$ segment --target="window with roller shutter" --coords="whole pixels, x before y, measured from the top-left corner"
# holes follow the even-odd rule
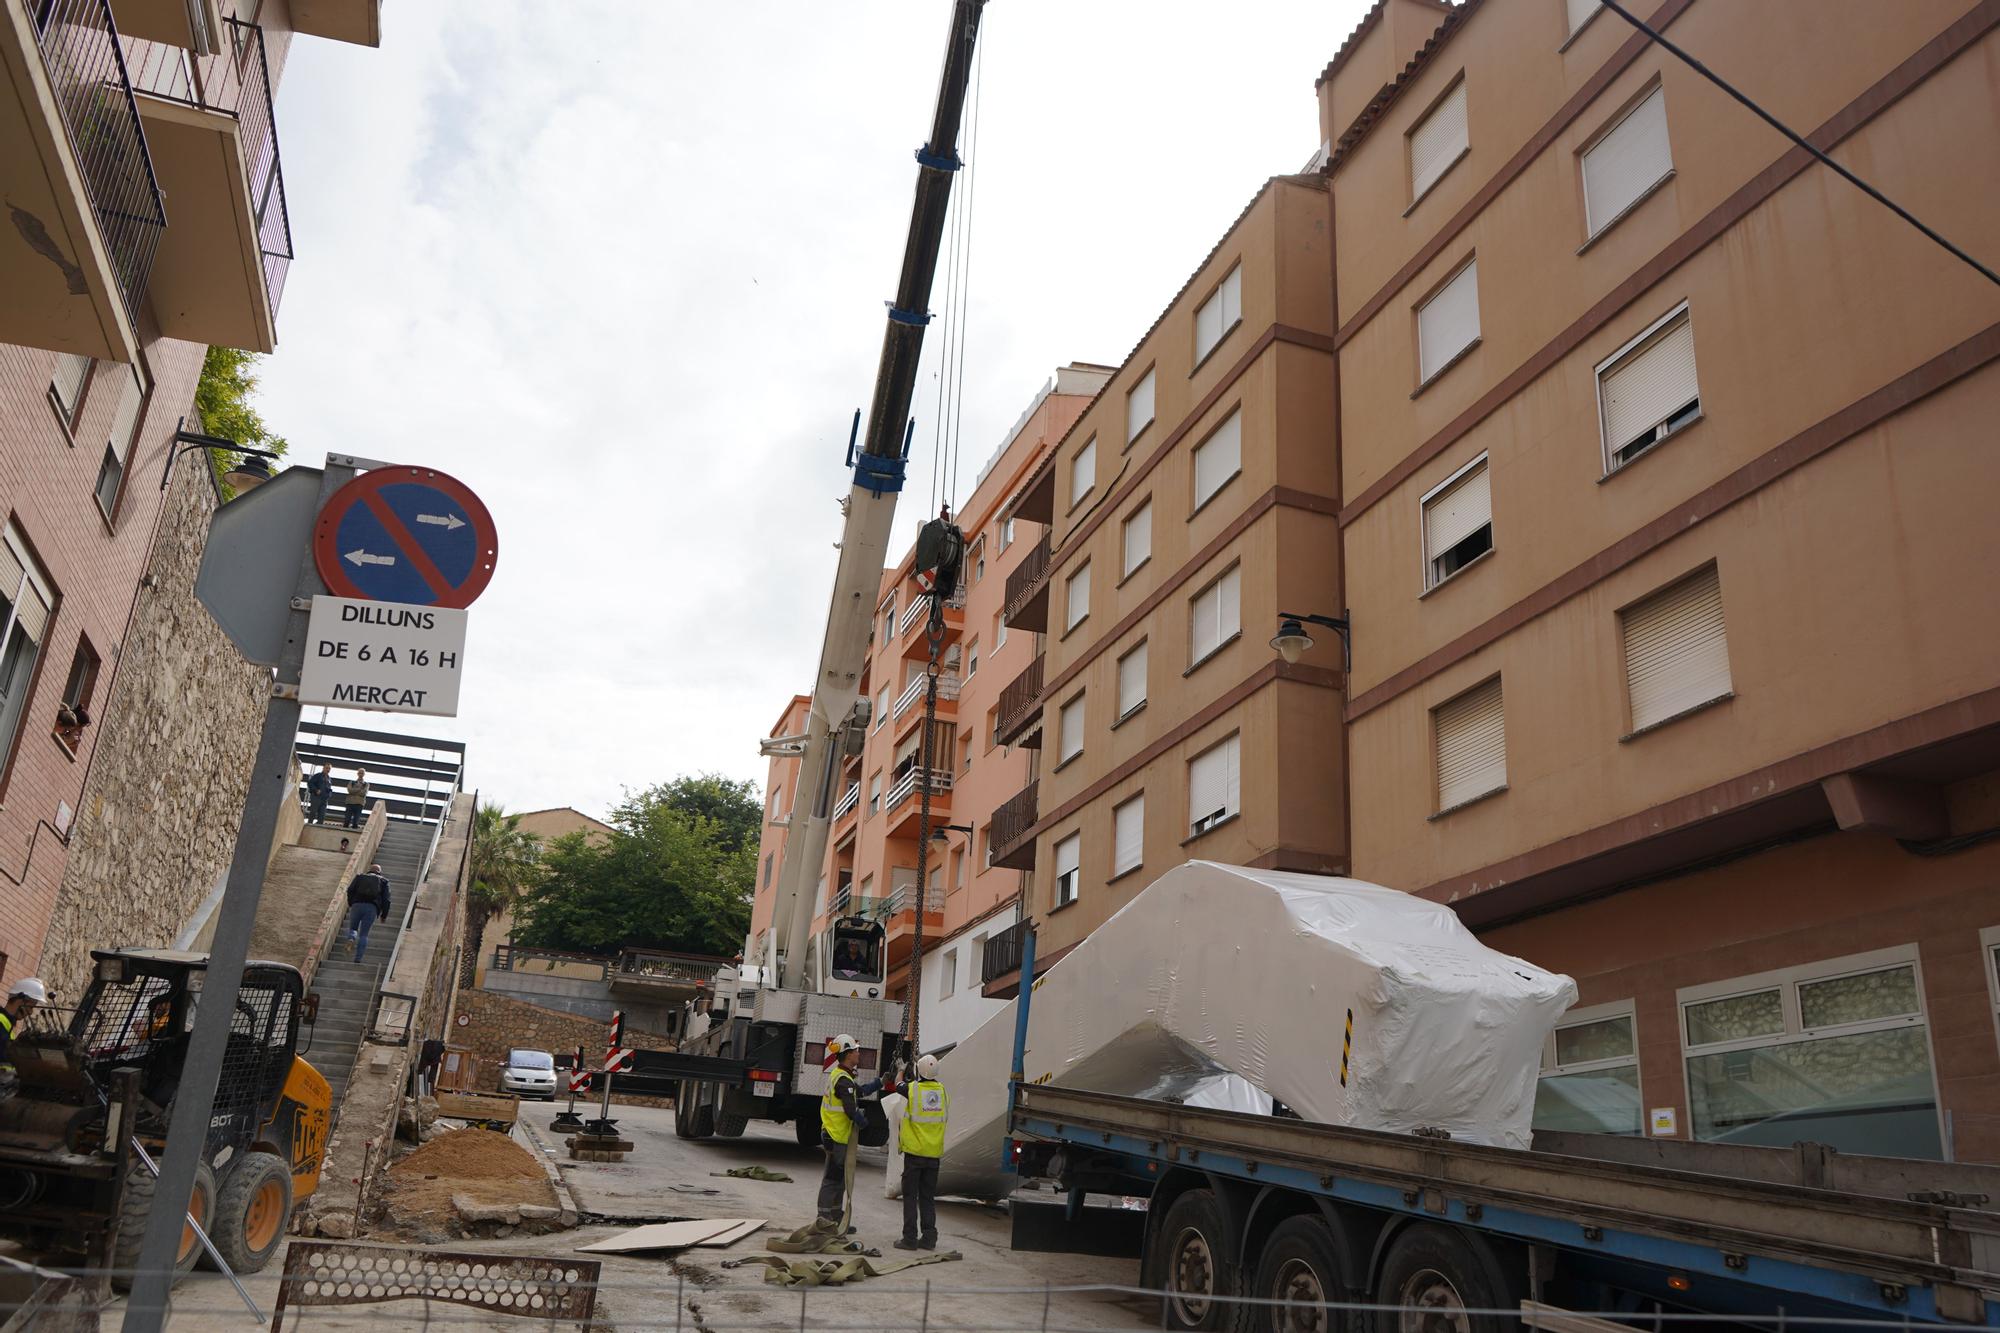
[[[1117,664],[1118,716],[1121,721],[1146,703],[1148,690],[1147,682],[1148,642],[1142,639],[1138,644],[1119,659]]]
[[[1469,262],[1420,307],[1417,313],[1420,361],[1420,383],[1429,383],[1478,339],[1480,332],[1476,261]]]
[[[1601,9],[1600,0],[1565,0],[1569,34],[1573,35]]]
[[[1408,137],[1412,202],[1421,199],[1429,190],[1469,149],[1466,86],[1462,77],[1411,130]]]
[[[1060,907],[1077,900],[1080,884],[1080,834],[1072,834],[1055,844],[1055,862],[1054,907]]]
[[[1188,766],[1190,836],[1198,835],[1240,812],[1239,734],[1232,735],[1191,760]]]
[[[1150,368],[1128,394],[1127,407],[1127,446],[1139,436],[1155,418],[1155,373]]]
[[[1426,495],[1422,502],[1426,561],[1425,588],[1434,588],[1475,559],[1491,550],[1493,545],[1488,459],[1483,455]]]
[[[8,767],[34,677],[35,669],[56,602],[54,590],[28,550],[27,543],[17,527],[9,521],[0,537],[0,773]]]
[[[1636,733],[1687,713],[1733,693],[1718,570],[1713,565],[1621,612],[1632,729]]]
[[[115,518],[126,472],[127,461],[140,424],[146,393],[139,369],[129,366],[118,376],[119,394],[94,491],[96,499],[107,520]]]
[[[1240,633],[1240,566],[1232,566],[1229,570],[1195,596],[1190,603],[1190,669],[1208,658]]]
[[[1702,416],[1689,311],[1685,303],[1652,326],[1598,367],[1597,378],[1606,472],[1614,472]]]
[[[1090,565],[1087,560],[1065,580],[1065,633],[1074,628],[1090,613]]]
[[[50,385],[50,396],[65,426],[74,432],[86,387],[95,363],[92,358],[73,354],[60,354]]]
[[[1228,274],[1209,297],[1197,310],[1195,318],[1195,363],[1199,365],[1241,320],[1240,303],[1241,274],[1239,265]]]
[[[1581,154],[1588,236],[1594,237],[1610,226],[1673,173],[1663,89],[1653,89]]]
[[[1095,460],[1095,439],[1093,435],[1078,451],[1071,461],[1069,506],[1073,508],[1083,500],[1094,487],[1096,467]]]
[[[1114,854],[1112,872],[1114,878],[1139,868],[1143,859],[1144,796],[1142,792],[1115,807],[1113,813],[1114,835]]]
[[[1084,747],[1085,697],[1080,693],[1059,709],[1058,750],[1058,764],[1064,764],[1080,755]]]
[[[1507,781],[1503,698],[1500,678],[1496,677],[1433,709],[1433,717],[1438,810],[1443,813],[1504,787]]]
[[[1241,413],[1239,409],[1232,412],[1193,452],[1193,479],[1194,489],[1191,513],[1198,511],[1233,478],[1241,472]]]
[[[1150,497],[1128,516],[1122,527],[1122,577],[1128,577],[1150,558],[1151,544],[1151,506]]]

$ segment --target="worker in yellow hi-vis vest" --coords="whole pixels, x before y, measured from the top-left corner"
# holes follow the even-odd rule
[[[817,1201],[818,1226],[822,1229],[846,1227],[854,1159],[853,1142],[864,1117],[858,1099],[875,1094],[882,1086],[878,1079],[861,1084],[856,1076],[862,1052],[855,1038],[843,1032],[826,1043],[827,1084],[820,1108],[823,1147],[826,1153],[826,1165]]]
[[[902,1196],[904,1217],[903,1234],[894,1247],[904,1250],[935,1250],[937,1242],[936,1195],[940,1160],[944,1146],[949,1110],[949,1092],[936,1078],[938,1062],[935,1056],[926,1054],[916,1061],[916,1078],[906,1089],[908,1100],[901,1127],[901,1149],[903,1156]]]

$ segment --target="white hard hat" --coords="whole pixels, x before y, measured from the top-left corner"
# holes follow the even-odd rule
[[[919,1079],[928,1080],[935,1078],[938,1066],[937,1056],[926,1054],[919,1057],[915,1065],[916,1072]]]
[[[8,992],[8,999],[24,997],[39,1005],[47,1003],[48,995],[46,986],[39,978],[25,977],[14,982]]]
[[[853,1036],[843,1033],[832,1038],[827,1045],[828,1054],[839,1056],[856,1047],[857,1043]]]

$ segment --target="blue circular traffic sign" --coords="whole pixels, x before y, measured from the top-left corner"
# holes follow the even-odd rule
[[[497,559],[497,539],[490,514],[480,500],[460,481],[432,469],[397,465],[370,471],[341,487],[322,508],[316,522],[313,547],[316,567],[331,594],[343,597],[451,608],[465,608],[480,595],[492,576]]]

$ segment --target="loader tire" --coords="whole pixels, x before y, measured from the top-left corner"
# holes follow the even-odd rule
[[[119,1222],[112,1253],[112,1287],[119,1292],[130,1291],[139,1263],[145,1227],[156,1196],[157,1181],[141,1162],[135,1162],[127,1176]],[[215,1211],[216,1185],[213,1173],[205,1162],[198,1165],[191,1195],[184,1210],[207,1229]],[[180,1249],[173,1269],[177,1279],[192,1269],[203,1250],[191,1227],[183,1222]]]
[[[214,1246],[232,1271],[240,1275],[262,1271],[285,1238],[292,1205],[293,1193],[291,1172],[278,1156],[264,1152],[249,1152],[230,1165],[217,1194],[214,1223],[209,1229]]]

